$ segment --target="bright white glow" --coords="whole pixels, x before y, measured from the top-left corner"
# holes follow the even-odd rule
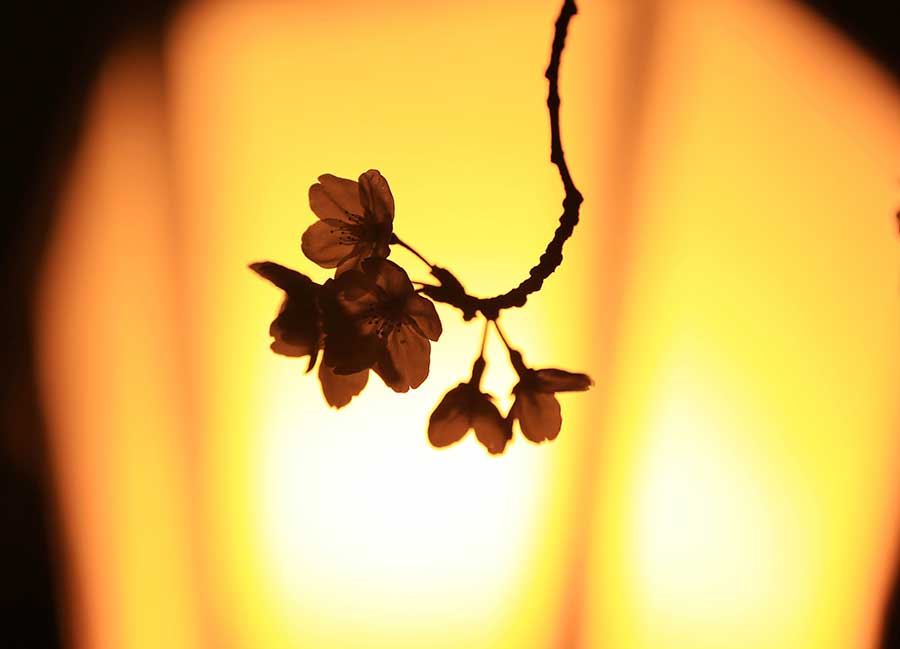
[[[277,387],[263,405],[258,481],[259,549],[276,590],[274,599],[287,610],[302,611],[304,637],[308,637],[310,623],[325,628],[346,623],[346,602],[353,601],[353,624],[361,630],[387,624],[412,634],[419,625],[432,629],[434,618],[448,619],[465,612],[461,625],[489,626],[522,583],[521,561],[539,540],[536,536],[551,455],[519,441],[503,458],[490,457],[470,434],[461,444],[440,452],[428,447],[423,425],[445,386],[431,385],[404,396],[390,394],[373,373],[364,394],[341,412],[327,409],[314,380],[298,381],[296,362],[272,358],[273,375],[264,383]],[[469,350],[462,347],[469,342],[450,336],[434,352],[438,366]]]

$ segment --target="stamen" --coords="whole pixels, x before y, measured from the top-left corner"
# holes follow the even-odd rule
[[[329,234],[337,238],[339,244],[346,245],[353,245],[357,243],[361,240],[360,233],[360,227],[346,224],[342,224],[334,227],[329,230]]]
[[[381,312],[375,312],[374,309],[366,316],[366,324],[373,326],[374,333],[380,338],[384,339],[400,327],[401,322],[392,317]]]

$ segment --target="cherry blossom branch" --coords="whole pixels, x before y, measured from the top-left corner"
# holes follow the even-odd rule
[[[561,141],[559,118],[560,98],[558,90],[558,73],[570,19],[578,12],[574,0],[565,0],[556,22],[550,60],[545,76],[550,84],[547,102],[551,132],[551,144],[550,161],[557,166],[564,189],[563,210],[557,229],[538,262],[529,272],[529,276],[514,288],[503,294],[487,298],[478,298],[467,293],[461,283],[449,270],[431,265],[433,276],[440,282],[440,286],[424,288],[422,292],[433,300],[454,306],[462,311],[465,320],[471,320],[479,312],[488,320],[495,321],[502,310],[525,305],[529,295],[540,290],[544,282],[562,262],[562,246],[571,236],[579,220],[579,211],[583,198],[573,181],[566,162]],[[427,263],[425,259],[411,248],[397,239],[397,243],[405,247]]]

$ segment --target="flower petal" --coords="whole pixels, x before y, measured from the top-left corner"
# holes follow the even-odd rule
[[[364,293],[375,293],[375,285],[371,278],[360,269],[353,269],[353,271],[345,274],[340,277],[333,280],[327,280],[323,286],[330,286],[335,295],[345,294],[349,297],[346,299],[355,300],[357,295]]]
[[[287,292],[293,292],[303,290],[311,290],[315,284],[309,277],[294,270],[270,261],[250,263],[249,268],[278,287]]]
[[[362,262],[362,269],[388,297],[402,297],[414,294],[414,289],[405,270],[395,263],[386,259],[372,257]]]
[[[322,323],[324,334],[324,346],[325,352],[323,362],[339,374],[350,374],[372,367],[376,360],[379,346],[375,337],[362,334],[354,317],[347,313],[339,299],[339,288],[345,278],[355,271],[351,272],[336,280],[330,280],[323,286],[319,300],[322,313]]]
[[[473,402],[472,424],[477,440],[492,454],[501,454],[504,450],[511,437],[511,424],[503,417],[487,395],[480,393]]]
[[[325,400],[331,406],[339,409],[349,404],[353,397],[359,394],[367,384],[369,373],[368,369],[351,374],[337,374],[323,362],[319,367],[318,375]]]
[[[350,269],[334,281],[330,286],[330,290],[322,292],[322,298],[323,310],[329,320],[338,319],[342,321],[351,321],[356,322],[359,318],[368,315],[378,303],[378,289],[365,274],[356,269]]]
[[[370,256],[371,250],[371,246],[365,242],[359,242],[348,255],[337,263],[334,277],[336,278],[351,270],[360,270],[362,260]]]
[[[560,431],[562,419],[559,403],[553,394],[533,392],[529,390],[520,389],[515,391],[516,397],[510,412],[510,418],[518,419],[521,430],[524,436],[531,441],[537,443],[555,439]]]
[[[276,353],[288,357],[302,357],[313,353],[318,354],[318,349],[304,343],[294,344],[285,340],[281,332],[275,328],[275,322],[273,321],[270,331],[270,335],[274,338],[270,346],[271,350]]]
[[[319,182],[311,186],[309,192],[309,200],[311,209],[319,219],[336,219],[348,223],[353,222],[348,213],[361,217],[365,214],[360,199],[359,186],[357,182],[349,179],[340,178],[330,174],[325,174],[318,177]]]
[[[371,217],[375,223],[391,226],[394,215],[394,200],[387,181],[377,170],[370,170],[359,176],[359,198],[367,217]]]
[[[371,368],[375,363],[378,357],[378,347],[376,338],[372,336],[360,336],[354,328],[349,326],[337,326],[332,323],[326,325],[326,332],[323,362],[334,370],[335,374],[352,374]]]
[[[535,384],[533,388],[537,391],[543,392],[585,391],[594,384],[588,375],[581,373],[573,373],[558,369],[552,368],[536,370],[534,374]]]
[[[431,444],[436,447],[442,448],[458,442],[466,433],[470,426],[470,404],[472,389],[469,384],[460,384],[447,392],[430,417],[428,427],[428,437]]]
[[[430,344],[427,338],[422,337],[407,325],[401,325],[387,336],[387,350],[391,361],[402,379],[398,382],[413,389],[417,388],[428,377],[430,362]],[[393,389],[398,390],[392,384]]]
[[[292,357],[299,357],[310,355],[312,364],[318,353],[320,328],[316,312],[310,314],[305,305],[300,304],[288,296],[283,303],[279,315],[270,323],[269,334],[274,339],[271,345],[272,351],[281,355]]]
[[[428,299],[414,293],[407,299],[404,310],[414,321],[425,336],[433,341],[437,341],[442,333],[442,325],[433,303]]]
[[[311,356],[308,370],[312,368],[318,353],[321,329],[321,317],[317,303],[322,287],[311,280],[306,276],[293,270],[272,262],[260,262],[249,265],[251,269],[286,292],[277,316],[270,325],[269,332],[274,339],[270,348],[276,353],[291,357]]]
[[[386,385],[396,392],[403,393],[409,391],[409,386],[393,363],[385,346],[381,346],[378,352],[376,360],[372,368],[382,379]]]
[[[356,244],[342,242],[340,232],[334,219],[316,221],[304,231],[301,240],[301,249],[305,256],[315,263],[324,268],[334,268],[343,260],[353,253]]]

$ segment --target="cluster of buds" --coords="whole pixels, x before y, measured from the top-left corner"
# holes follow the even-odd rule
[[[376,170],[368,170],[355,181],[325,174],[309,190],[310,207],[318,219],[303,234],[300,247],[307,258],[325,268],[335,269],[334,277],[320,285],[302,273],[269,261],[253,263],[250,268],[286,293],[279,312],[270,325],[271,349],[280,355],[309,358],[307,373],[315,367],[319,356],[318,376],[326,402],[337,409],[345,406],[366,387],[372,370],[396,393],[418,388],[429,375],[431,342],[439,340],[443,328],[433,302],[423,295],[429,285],[416,289],[403,268],[388,259],[391,244],[406,247],[433,270],[439,270],[393,233],[394,200],[386,179]],[[556,369],[532,369],[525,366],[521,354],[508,345],[494,318],[485,322],[485,338],[492,320],[503,341],[520,380],[513,390],[515,400],[507,416],[502,416],[490,396],[479,389],[485,368],[484,343],[469,380],[448,391],[429,420],[428,438],[435,447],[445,447],[458,441],[471,429],[491,454],[502,453],[511,437],[515,421],[526,438],[536,443],[556,438],[562,423],[556,392],[585,390],[592,384],[589,376]]]
[[[593,383],[586,374],[568,372],[557,369],[533,369],[525,366],[520,352],[511,348],[498,327],[498,332],[506,345],[511,362],[520,379],[512,391],[514,402],[507,415],[503,417],[495,404],[493,396],[481,391],[480,384],[486,365],[483,353],[484,339],[482,345],[482,352],[475,361],[469,381],[458,385],[446,393],[430,417],[428,429],[429,441],[436,447],[448,446],[462,439],[469,430],[473,430],[478,441],[492,454],[502,454],[513,435],[513,426],[516,421],[524,437],[535,444],[555,439],[560,432],[562,421],[560,405],[554,393],[587,390]]]

